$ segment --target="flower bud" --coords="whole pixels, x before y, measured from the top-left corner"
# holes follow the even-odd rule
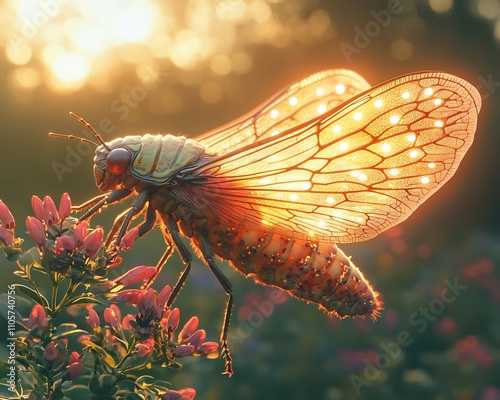
[[[140,266],[133,268],[114,280],[114,284],[125,286],[129,286],[137,283],[147,279],[154,275],[156,271],[156,268],[151,266]]]
[[[218,355],[218,350],[219,344],[215,342],[206,342],[202,344],[197,348],[196,353],[202,356],[207,356],[211,355],[215,353]]]
[[[114,304],[113,303],[110,307],[105,309],[104,312],[104,320],[108,323],[114,328],[116,329],[120,324],[121,320],[121,312],[119,308]]]
[[[15,226],[15,221],[10,211],[6,205],[0,200],[0,222],[5,228],[13,230]]]
[[[176,330],[179,324],[180,320],[180,311],[178,308],[174,308],[176,309],[171,310],[168,316],[167,321],[167,326],[169,331],[172,332]]]
[[[94,230],[84,238],[82,245],[82,251],[86,256],[90,258],[94,257],[103,245],[103,240],[104,232],[102,228],[98,228]]]
[[[195,349],[196,351],[195,346],[191,345],[180,344],[175,350],[174,348],[173,354],[177,357],[183,357],[190,356],[194,353]]]
[[[182,342],[186,339],[192,334],[194,333],[198,326],[199,322],[198,318],[194,315],[184,326],[178,336],[178,342]]]
[[[80,222],[79,222],[75,229],[74,234],[75,243],[76,247],[78,247],[82,245],[84,240],[87,235],[87,231],[90,224],[86,221],[82,221]]]
[[[32,196],[31,202],[32,208],[35,214],[35,216],[39,221],[43,221],[43,204],[42,200],[38,197],[34,195],[35,196]]]
[[[187,343],[192,345],[196,348],[197,348],[202,344],[206,337],[206,333],[205,330],[201,329],[196,331],[191,335],[189,337],[186,341]]]
[[[166,285],[161,291],[158,296],[158,304],[163,308],[170,297],[172,290],[171,292],[171,287],[168,285]]]
[[[35,304],[32,309],[30,313],[30,317],[27,319],[23,319],[23,320],[27,327],[31,330],[36,328],[40,328],[42,329],[46,327],[50,319],[47,317],[45,309],[41,304]]]
[[[186,388],[178,391],[172,390],[168,390],[162,395],[161,400],[194,400],[196,393],[195,389],[190,388]]]
[[[28,216],[26,222],[27,229],[30,236],[35,243],[40,247],[45,245],[46,241],[45,231],[42,222],[36,218]]]
[[[131,249],[138,235],[138,228],[134,227],[125,234],[121,240],[120,245],[120,249],[124,251]]]
[[[115,293],[113,298],[114,300],[119,302],[123,302],[128,305],[134,305],[138,303],[138,297],[141,292],[142,294],[142,291],[138,289],[129,289],[127,290],[123,290]]]
[[[63,220],[68,216],[70,215],[71,211],[71,201],[70,197],[68,193],[64,193],[61,197],[61,199],[59,209],[59,216],[61,220]]]
[[[12,232],[4,227],[0,225],[0,245],[3,243],[8,246],[12,245],[14,241],[14,236]]]
[[[78,377],[83,368],[83,364],[82,360],[83,354],[81,355],[74,351],[73,351],[70,356],[67,367],[66,372],[62,379],[63,382],[73,380]]]
[[[59,353],[59,348],[54,342],[50,342],[45,348],[43,355],[43,358],[48,361],[52,361],[58,357]]]
[[[93,308],[89,309],[89,315],[86,317],[87,321],[92,329],[94,329],[94,330],[100,327],[100,321],[99,317],[97,313]]]
[[[59,220],[59,215],[55,205],[53,201],[50,196],[45,196],[43,202],[43,218],[48,227],[49,226],[58,222]]]

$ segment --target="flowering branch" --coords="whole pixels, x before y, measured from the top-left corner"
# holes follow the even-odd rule
[[[0,246],[9,260],[17,263],[18,268],[14,273],[23,281],[9,286],[32,303],[30,315],[16,322],[21,329],[15,332],[16,362],[19,367],[20,387],[8,387],[20,397],[42,393],[45,399],[61,399],[67,397],[110,399],[125,396],[129,399],[193,399],[196,393],[194,389],[172,390],[169,384],[144,372],[155,368],[180,368],[179,359],[190,356],[218,357],[218,342],[205,342],[206,332],[198,327],[198,317],[191,317],[176,336],[180,321],[180,312],[178,308],[171,309],[166,305],[172,291],[168,285],[159,293],[152,289],[135,289],[130,286],[146,282],[155,272],[155,267],[137,266],[111,281],[107,276],[110,269],[115,267],[122,261],[107,259],[102,227],[91,228],[87,221],[80,221],[70,216],[71,204],[69,195],[64,193],[58,208],[50,197],[40,198],[33,196],[32,205],[35,216],[27,216],[26,229],[36,246],[26,251],[21,250],[22,239],[15,236],[15,220],[6,205],[0,199]],[[123,238],[120,250],[125,251],[132,247],[138,233],[137,228],[133,228]],[[84,314],[86,321],[79,324],[64,321],[70,313],[74,315]],[[122,317],[122,310],[118,305],[132,307],[134,311]],[[86,383],[85,387],[65,383],[75,381]],[[75,395],[76,389],[87,393]],[[48,290],[43,280],[50,282]]]

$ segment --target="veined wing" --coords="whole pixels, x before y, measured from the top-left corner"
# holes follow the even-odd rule
[[[404,220],[425,200],[452,176],[473,140],[481,99],[477,90],[467,82],[457,77],[439,72],[423,72],[400,77],[368,90],[336,109],[327,111],[317,118],[276,135],[221,156],[189,172],[204,178],[203,184],[197,188],[181,187],[173,189],[173,194],[212,218],[216,218],[232,226],[250,229],[263,229],[298,237],[306,237],[337,242],[354,242],[368,239]],[[298,91],[296,107],[300,106],[301,99]]]
[[[357,94],[369,89],[370,85],[360,76],[354,72],[349,70],[337,69],[339,70],[328,70],[314,74],[285,88],[274,96],[246,115],[228,124],[197,137],[196,140],[204,145],[212,152],[219,154],[223,154],[229,151],[247,146],[261,139],[275,135],[309,120],[326,111],[334,108],[353,97]]]

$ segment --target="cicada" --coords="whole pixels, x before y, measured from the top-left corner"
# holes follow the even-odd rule
[[[139,236],[143,236],[159,222],[168,248],[157,265],[158,272],[176,248],[185,265],[167,305],[172,304],[190,272],[192,255],[180,237],[186,237],[229,295],[221,335],[221,357],[225,357],[225,373],[233,374],[232,362],[227,342],[228,325],[233,305],[232,286],[216,264],[216,259],[228,261],[232,267],[261,284],[279,288],[300,299],[317,304],[330,315],[375,318],[382,306],[377,293],[353,262],[338,248],[336,244],[364,241],[403,221],[426,199],[451,178],[472,141],[482,100],[477,90],[463,79],[441,72],[423,72],[406,75],[372,87],[359,74],[346,70],[327,70],[293,83],[244,117],[193,139],[182,136],[160,135],[127,136],[107,142],[84,120],[72,114],[92,131],[97,140],[94,169],[95,182],[103,194],[75,209],[91,208],[79,219],[87,219],[103,207],[132,196],[136,196],[132,206],[116,218],[110,237],[116,250],[134,217],[144,213],[144,221],[139,227]],[[72,139],[89,140],[65,134]]]

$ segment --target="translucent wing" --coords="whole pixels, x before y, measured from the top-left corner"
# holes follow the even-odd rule
[[[369,89],[370,85],[360,76],[352,71],[340,69],[320,72],[310,76],[285,88],[277,94],[243,117],[224,126],[197,137],[196,140],[209,148],[213,152],[220,154],[249,145],[259,140],[282,132],[309,120],[312,115],[317,115],[321,112],[332,109],[348,100],[357,94]],[[297,103],[300,96],[300,104]]]
[[[336,242],[352,242],[365,240],[402,221],[452,176],[472,141],[481,104],[480,95],[474,87],[460,78],[439,72],[423,72],[401,77],[380,85],[360,94],[337,109],[329,110],[317,117],[313,109],[308,109],[311,120],[292,129],[221,156],[189,173],[202,178],[203,184],[196,189],[187,187],[174,189],[173,194],[209,216],[235,227],[271,230],[291,236],[316,238]],[[295,95],[298,101],[295,107],[300,108],[303,101],[300,90]],[[268,115],[273,111],[266,107]]]

